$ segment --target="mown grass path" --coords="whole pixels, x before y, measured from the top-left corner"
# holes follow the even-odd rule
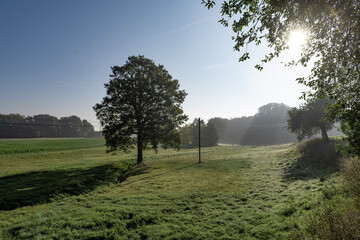
[[[182,150],[178,152],[169,150],[161,150],[157,155],[152,152],[145,152],[146,165],[135,168],[128,178],[119,183],[111,163],[135,158],[134,154],[120,154],[115,156],[104,153],[105,148],[95,144],[92,148],[65,149],[52,151],[4,154],[0,155],[0,166],[11,164],[15,160],[21,170],[14,166],[12,172],[9,167],[0,169],[0,203],[8,205],[0,210],[0,232],[3,239],[288,239],[295,238],[301,232],[304,216],[311,210],[324,183],[325,175],[319,176],[311,173],[315,172],[297,163],[301,156],[292,145],[280,145],[268,147],[237,147],[226,146],[203,149],[203,164],[197,164],[197,150]],[[14,205],[10,201],[19,203]]]

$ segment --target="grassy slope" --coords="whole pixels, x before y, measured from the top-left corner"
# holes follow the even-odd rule
[[[132,175],[118,185],[112,162],[120,160],[135,159],[134,153],[113,155],[106,154],[102,142],[94,139],[80,140],[81,144],[71,143],[75,139],[61,140],[51,139],[44,141],[49,144],[63,147],[48,147],[52,150],[20,152],[0,152],[0,232],[5,239],[142,239],[288,239],[297,235],[303,227],[305,212],[311,212],[320,191],[334,169],[319,170],[319,166],[309,166],[299,152],[295,150],[293,145],[282,145],[267,147],[225,147],[207,148],[203,150],[203,164],[197,164],[197,150],[182,150],[178,152],[163,149],[156,155],[150,151],[145,153],[146,165],[133,170]],[[34,148],[38,148],[39,144],[32,145],[34,140],[26,140]],[[16,149],[16,139],[13,144],[9,149]],[[24,139],[21,144],[28,144]]]

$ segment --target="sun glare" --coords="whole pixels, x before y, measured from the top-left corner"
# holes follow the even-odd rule
[[[290,49],[298,49],[302,47],[302,46],[306,41],[306,35],[305,31],[301,30],[295,30],[290,33],[289,41],[289,45]]]

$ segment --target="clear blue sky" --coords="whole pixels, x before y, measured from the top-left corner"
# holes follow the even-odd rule
[[[253,67],[269,50],[264,46],[248,48],[252,57],[251,61],[244,63],[238,63],[239,53],[233,51],[232,32],[217,22],[220,18],[219,6],[209,11],[201,4],[201,0],[129,0],[117,1],[63,0],[59,1],[51,0],[0,0],[0,113],[19,113],[23,115],[46,113],[59,117],[63,116],[76,115],[97,125],[96,117],[92,107],[106,95],[103,84],[109,81],[110,66],[124,64],[129,55],[143,55],[164,66],[174,78],[180,81],[181,88],[186,90],[188,95],[183,107],[190,120],[196,117],[207,119],[214,117],[232,118],[256,114],[258,107],[270,102],[281,102],[294,107],[301,102],[298,98],[305,87],[294,82],[296,77],[306,75],[309,70],[300,68],[285,68],[280,63],[283,58],[266,65],[261,73]]]

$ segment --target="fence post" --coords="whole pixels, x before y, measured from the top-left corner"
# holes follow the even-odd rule
[[[201,163],[201,120],[199,117],[198,121],[199,131],[199,163]]]

